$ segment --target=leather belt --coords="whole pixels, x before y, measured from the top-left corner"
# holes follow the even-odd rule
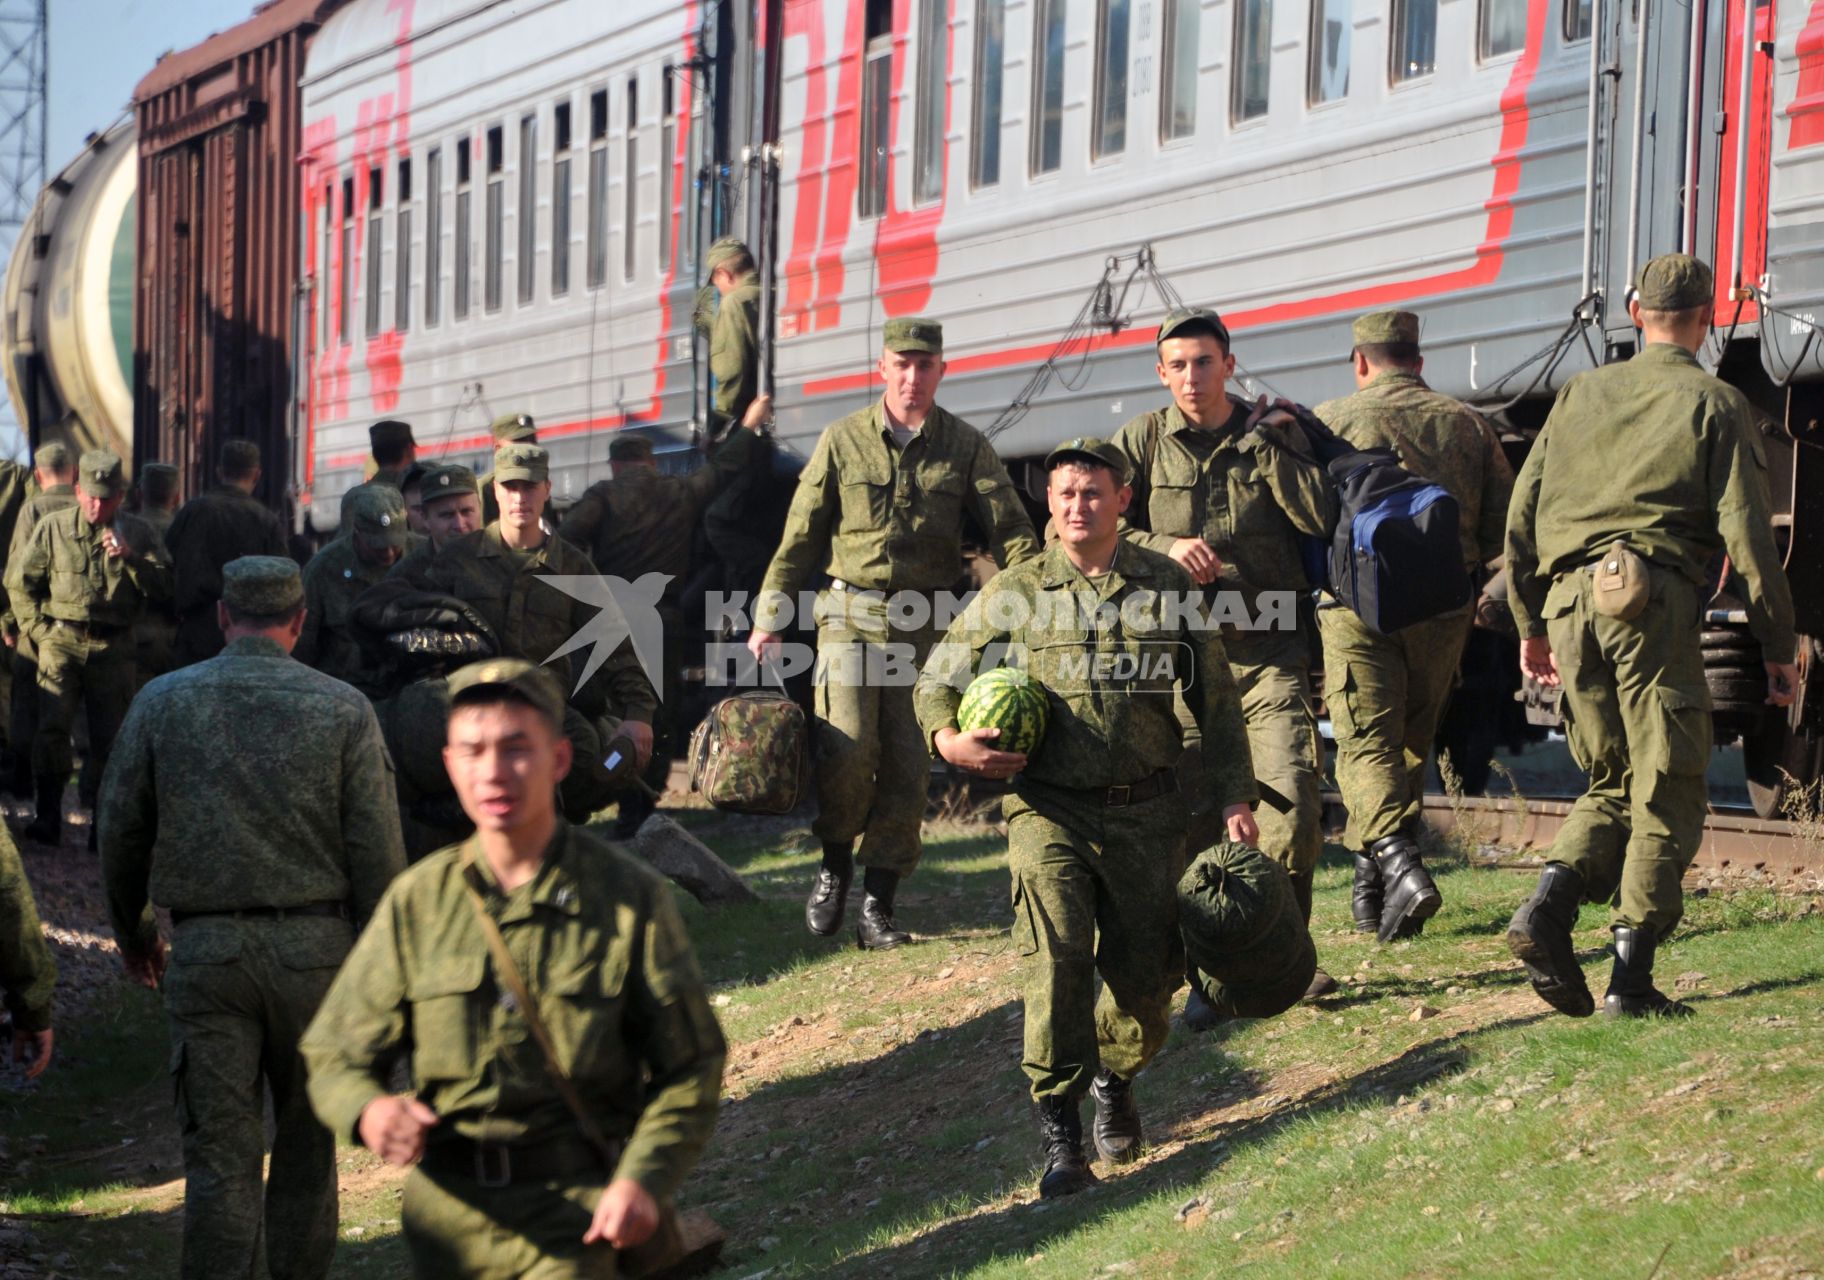
[[[479,1141],[452,1134],[440,1138],[426,1146],[420,1165],[429,1173],[471,1178],[480,1187],[493,1189],[515,1184],[547,1182],[583,1173],[606,1175],[603,1155],[582,1141],[540,1143],[536,1145],[511,1145]]]
[[[258,907],[213,911],[197,911],[191,912],[172,910],[171,915],[174,924],[180,924],[190,920],[208,917],[230,917],[238,919],[282,919],[296,917],[327,917],[350,918],[347,904],[343,902],[320,902],[288,907]]]
[[[53,628],[69,631],[85,639],[92,640],[109,640],[117,638],[126,633],[129,628],[122,626],[111,626],[90,624],[57,618],[51,618],[50,623]]]
[[[1105,806],[1120,807],[1142,802],[1174,792],[1178,789],[1177,775],[1173,769],[1164,768],[1137,783],[1116,785],[1107,788],[1104,797]]]

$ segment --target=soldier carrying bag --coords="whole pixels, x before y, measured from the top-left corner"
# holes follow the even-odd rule
[[[716,808],[737,813],[779,815],[790,813],[798,806],[808,768],[809,736],[804,711],[786,694],[777,674],[769,671],[779,688],[744,691],[719,701],[692,733],[688,755],[692,789],[704,795]]]

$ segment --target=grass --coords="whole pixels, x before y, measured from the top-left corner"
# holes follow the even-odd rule
[[[714,911],[683,903],[732,1051],[719,1136],[684,1195],[729,1229],[728,1277],[863,1276],[1376,1276],[1779,1277],[1815,1274],[1824,1262],[1824,1059],[1824,915],[1808,900],[1749,891],[1698,898],[1661,959],[1660,982],[1699,1009],[1688,1023],[1574,1021],[1545,1011],[1500,942],[1506,919],[1531,886],[1528,877],[1436,859],[1447,907],[1420,939],[1384,948],[1347,930],[1348,861],[1333,848],[1316,880],[1319,958],[1344,986],[1323,1003],[1198,1037],[1177,1030],[1137,1089],[1154,1147],[1143,1161],[1069,1201],[1035,1202],[1037,1140],[1018,1066],[1020,1019],[1002,843],[991,827],[942,824],[931,829],[925,864],[904,889],[900,914],[928,940],[881,956],[805,935],[800,913],[817,846],[804,827],[696,813],[685,820],[751,879],[761,903]],[[63,1059],[35,1094],[0,1096],[11,1165],[0,1169],[0,1214],[29,1213],[40,1253],[78,1260],[64,1275],[171,1272],[181,1205],[160,1022],[152,999],[122,987],[90,1025],[59,1033]],[[398,1175],[346,1150],[339,1276],[404,1275],[396,1233]],[[1600,993],[1606,916],[1586,907],[1578,940]]]

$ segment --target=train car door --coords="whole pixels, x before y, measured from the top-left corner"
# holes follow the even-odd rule
[[[1766,269],[1773,74],[1774,0],[1711,0],[1722,9],[1720,42],[1707,79],[1718,86],[1711,181],[1713,234],[1692,239],[1693,251],[1712,260],[1717,285],[1715,323],[1724,333],[1759,323],[1759,311],[1751,290],[1761,286]]]

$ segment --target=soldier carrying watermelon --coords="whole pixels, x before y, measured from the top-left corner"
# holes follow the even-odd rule
[[[1190,708],[1205,743],[1201,784],[1232,839],[1252,844],[1260,837],[1251,810],[1258,796],[1241,705],[1220,637],[1200,620],[1192,577],[1169,557],[1120,539],[1117,522],[1131,499],[1125,456],[1107,441],[1078,437],[1050,453],[1048,502],[1060,539],[1040,556],[999,573],[954,623],[925,666],[914,693],[919,723],[934,751],[960,768],[991,778],[1014,778],[1004,805],[1025,1017],[1023,1061],[1039,1111],[1045,1163],[1039,1191],[1046,1199],[1076,1192],[1096,1181],[1083,1152],[1079,1104],[1085,1091],[1095,1095],[1094,1144],[1102,1160],[1126,1164],[1143,1149],[1143,1131],[1132,1088],[1134,1077],[1165,1043],[1173,994],[1184,978],[1184,950],[1177,925],[1176,888],[1185,869],[1189,798],[1179,793],[1176,766],[1184,746],[1174,693]],[[1024,673],[993,672],[968,680],[992,645],[1024,660]]]

